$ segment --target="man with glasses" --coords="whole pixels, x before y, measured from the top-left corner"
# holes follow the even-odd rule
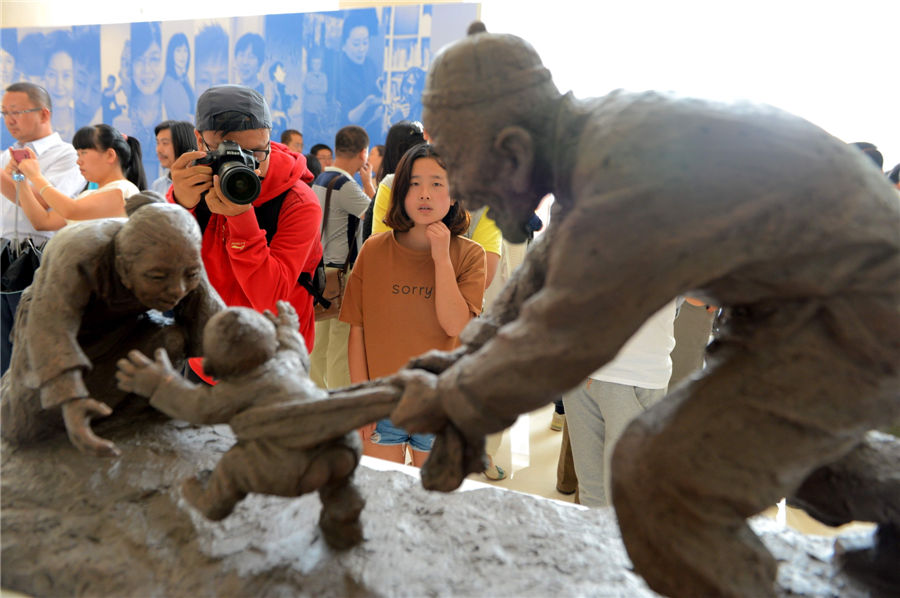
[[[77,155],[72,145],[61,139],[60,135],[52,130],[51,119],[52,106],[50,96],[44,88],[29,82],[18,82],[7,87],[2,99],[2,116],[6,127],[16,142],[12,149],[31,148],[37,156],[41,172],[54,187],[70,196],[75,196],[86,185],[76,163]],[[53,231],[35,229],[17,203],[17,191],[21,193],[29,183],[25,179],[19,180],[9,151],[3,151],[0,157],[0,188],[7,201],[0,200],[0,234],[4,248],[9,246],[12,256],[20,248],[29,243],[40,249],[52,235]],[[0,315],[3,319],[0,323],[0,375],[8,369],[12,347],[10,336],[16,310],[23,290],[4,285],[0,299]],[[39,189],[32,189],[35,196],[39,195]]]
[[[269,108],[263,96],[248,87],[237,85],[223,85],[209,88],[198,98],[195,129],[199,151],[185,152],[171,166],[172,185],[168,197],[194,213],[203,230],[202,258],[211,283],[227,305],[252,307],[258,311],[270,310],[275,314],[277,300],[288,300],[298,313],[301,332],[311,352],[314,339],[313,297],[297,282],[302,272],[313,273],[322,256],[320,233],[322,211],[317,198],[308,185],[314,178],[306,166],[305,158],[270,138],[272,122]],[[261,182],[260,194],[252,203],[237,204],[224,197],[218,176],[209,165],[194,164],[195,160],[217,150],[223,141],[235,142],[258,163],[255,171]]]

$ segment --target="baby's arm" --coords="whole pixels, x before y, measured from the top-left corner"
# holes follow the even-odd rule
[[[237,413],[245,407],[246,399],[237,401],[229,400],[227,382],[213,387],[194,384],[184,379],[171,365],[166,350],[159,348],[156,352],[156,361],[151,360],[137,349],[129,352],[128,357],[118,360],[117,384],[121,390],[149,398],[151,406],[174,418],[197,424],[207,424],[226,423]]]
[[[295,351],[303,355],[307,354],[304,341],[302,337],[299,333],[299,320],[296,312],[293,306],[288,302],[280,299],[277,303],[278,312],[277,316],[267,310],[263,313],[267,318],[275,324],[278,343],[278,350],[284,350]]]

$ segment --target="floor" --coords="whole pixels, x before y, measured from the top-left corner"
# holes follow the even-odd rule
[[[495,460],[508,474],[507,479],[494,482],[479,474],[470,476],[470,480],[510,490],[532,494],[569,503],[574,503],[574,495],[566,495],[556,491],[556,473],[561,441],[561,433],[549,429],[554,408],[552,403],[536,411],[520,416],[515,425],[505,432]],[[783,524],[808,534],[825,535],[834,535],[849,529],[875,529],[871,523],[852,523],[836,528],[826,526],[809,517],[804,511],[784,506],[784,501],[765,510],[763,514],[776,519]]]
[[[500,447],[495,456],[495,462],[506,471],[508,478],[494,483],[481,474],[470,476],[472,480],[486,482],[499,487],[572,503],[575,495],[566,495],[556,491],[556,471],[562,436],[561,432],[549,430],[554,407],[552,403],[536,411],[520,416],[516,423],[504,433]]]

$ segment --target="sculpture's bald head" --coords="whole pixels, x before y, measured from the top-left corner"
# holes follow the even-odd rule
[[[207,374],[220,378],[226,378],[253,370],[275,356],[278,346],[276,328],[273,322],[253,309],[242,307],[232,307],[219,312],[209,320],[204,329],[203,347],[204,351],[204,370]]]
[[[486,203],[505,237],[514,243],[527,239],[526,224],[543,196],[548,190],[544,188],[550,178],[542,173],[544,166],[541,154],[552,141],[552,124],[559,93],[533,47],[522,39],[511,35],[486,33],[483,27],[471,27],[467,37],[445,48],[434,59],[428,74],[423,99],[425,129],[434,144],[447,161],[452,196],[473,211]]]
[[[201,235],[195,218],[181,206],[166,203],[159,195],[151,191],[145,191],[130,198],[126,206],[129,218],[115,237],[116,270],[123,285],[132,291],[139,301],[148,308],[166,311],[171,309],[200,283],[203,273],[200,251]]]

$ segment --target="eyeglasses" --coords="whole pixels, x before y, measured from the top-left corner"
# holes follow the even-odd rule
[[[242,148],[244,151],[248,151],[252,153],[254,159],[261,163],[267,159],[270,153],[271,149],[271,141],[269,141],[265,150],[249,150]],[[215,152],[218,148],[218,143],[215,147],[211,147],[206,140],[201,138],[205,147],[207,152]]]
[[[16,111],[0,111],[0,116],[6,118],[11,116],[14,117],[18,117],[25,114],[29,113],[38,112],[44,109],[42,108],[34,108],[30,109]]]

